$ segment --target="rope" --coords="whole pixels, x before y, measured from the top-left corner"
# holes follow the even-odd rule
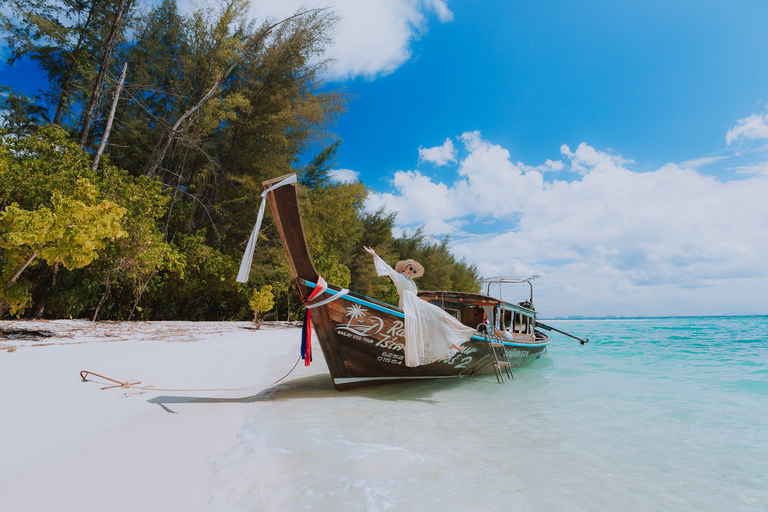
[[[293,371],[295,369],[299,362],[302,358],[302,356],[300,355],[293,367],[287,374],[273,383],[267,387],[271,387],[288,377]]]
[[[116,388],[127,388],[157,391],[167,391],[171,392],[178,391],[190,391],[194,392],[203,391],[239,391],[244,389],[240,388],[210,389],[166,389],[151,387],[153,386],[136,386],[142,382],[134,382],[132,383],[127,381],[123,382],[89,371],[81,371],[80,374],[83,382],[88,382],[87,376],[91,375],[116,383],[115,385],[104,387],[101,390]]]
[[[178,391],[191,391],[195,392],[200,391],[228,391],[243,390],[242,388],[212,389],[167,389],[137,386],[141,381],[132,383],[127,381],[123,382],[89,371],[81,371],[80,374],[83,382],[88,382],[87,376],[91,375],[116,383],[115,385],[99,388],[102,390],[117,388],[127,388],[147,390],[158,391],[167,391],[171,392]],[[293,372],[301,359],[300,355],[296,362],[290,371],[284,376],[268,386],[266,387],[272,387],[286,378]]]

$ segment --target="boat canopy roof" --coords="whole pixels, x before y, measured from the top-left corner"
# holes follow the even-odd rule
[[[536,313],[534,310],[515,304],[489,296],[475,293],[450,291],[420,291],[417,296],[422,299],[437,303],[440,307],[452,309],[461,309],[470,306],[476,307],[501,305],[508,311],[516,311],[529,316],[535,317]]]
[[[531,281],[540,277],[538,274],[533,274],[527,277],[517,277],[499,276],[488,278],[483,279],[478,282],[485,284],[492,284],[496,283],[505,284],[509,283],[510,284],[530,283]]]
[[[537,273],[526,277],[520,277],[498,276],[483,279],[478,282],[485,286],[485,291],[487,295],[491,295],[492,285],[498,285],[498,297],[503,300],[503,285],[508,284],[527,284],[530,289],[530,296],[527,304],[532,310],[533,298],[533,286],[532,281],[540,277]]]

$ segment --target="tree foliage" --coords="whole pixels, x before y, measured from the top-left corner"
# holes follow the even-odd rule
[[[5,33],[10,53],[8,65],[28,57],[45,73],[49,85],[41,99],[50,110],[49,120],[58,125],[71,126],[79,121],[78,105],[87,104],[94,87],[100,59],[104,52],[105,43],[114,21],[115,14],[121,0],[4,0],[0,3],[8,8],[8,15],[0,15],[0,25]],[[116,36],[119,41],[127,28],[132,22],[132,2],[128,2],[127,21]]]
[[[258,328],[260,328],[263,314],[271,310],[274,306],[274,298],[271,285],[265,285],[259,289],[254,289],[252,293],[249,305],[254,314],[254,322]]]
[[[126,0],[1,0],[0,29],[10,51],[9,65],[26,58],[36,63],[49,82],[40,95],[28,96],[0,83],[0,200],[0,264],[2,271],[0,309],[42,317],[85,316],[95,319],[247,319],[255,290],[271,289],[275,307],[263,312],[267,318],[295,318],[302,306],[289,291],[290,270],[275,228],[267,214],[247,286],[234,281],[259,206],[262,180],[297,171],[307,240],[317,268],[329,282],[396,303],[394,287],[376,275],[363,245],[373,246],[390,261],[408,257],[420,260],[428,269],[419,287],[475,289],[477,269],[450,256],[446,240],[434,242],[420,234],[393,238],[394,214],[364,211],[367,190],[362,183],[335,183],[330,176],[341,141],[330,132],[351,97],[342,89],[326,88],[322,78],[336,18],[332,10],[307,9],[281,20],[249,20],[249,0],[218,0],[183,16],[173,0],[152,3]],[[117,95],[117,77],[128,64],[123,91]],[[104,155],[93,157],[111,125]]]
[[[0,245],[2,249],[2,293],[13,314],[22,312],[32,300],[35,286],[50,276],[51,280],[48,297],[55,295],[56,279],[60,271],[73,272],[87,267],[92,278],[118,265],[125,273],[128,268],[146,265],[155,268],[161,264],[149,255],[160,253],[168,255],[167,245],[159,236],[154,219],[165,202],[158,186],[109,166],[98,172],[91,169],[89,155],[81,150],[64,130],[49,125],[26,137],[18,137],[7,134],[0,136]],[[68,293],[70,300],[75,300],[76,293]],[[71,313],[72,309],[65,304],[64,308]]]

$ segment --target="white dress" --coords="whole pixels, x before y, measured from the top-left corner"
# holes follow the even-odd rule
[[[374,256],[374,265],[379,276],[388,275],[395,285],[400,296],[399,306],[404,309],[405,321],[405,365],[412,367],[429,364],[452,356],[458,351],[448,348],[453,345],[460,346],[465,342],[475,333],[475,329],[464,325],[443,310],[417,297],[418,290],[413,280],[397,272],[378,256]]]

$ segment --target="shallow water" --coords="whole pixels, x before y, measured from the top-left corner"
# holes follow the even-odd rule
[[[211,511],[385,510],[402,511],[650,511],[768,511],[768,317],[705,317],[547,322],[558,328],[591,339],[587,346],[555,333],[548,355],[515,372],[515,380],[500,385],[491,377],[403,384],[343,393],[334,391],[323,364],[297,368],[287,381],[266,391],[230,451],[209,459]]]

